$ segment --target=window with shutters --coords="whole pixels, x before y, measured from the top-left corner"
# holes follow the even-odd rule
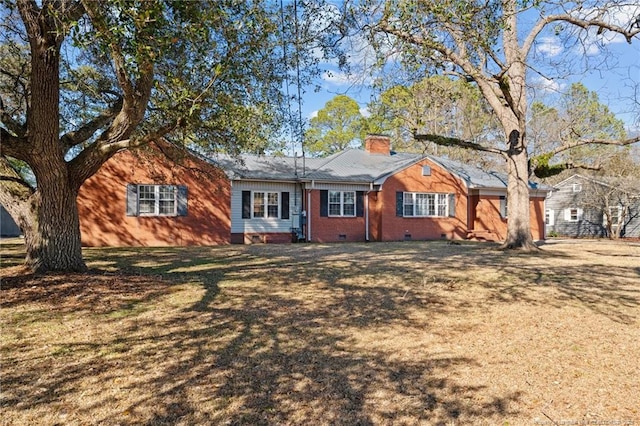
[[[356,216],[356,195],[355,191],[328,191],[328,215],[335,217],[339,216],[354,217]]]
[[[140,216],[175,216],[177,213],[177,201],[176,203],[177,187],[174,185],[138,185],[138,211]]]
[[[242,206],[241,210],[243,219],[281,219],[285,220],[290,219],[290,209],[289,204],[290,196],[290,192],[260,191],[253,191],[247,190],[242,192],[241,198]]]
[[[257,192],[253,192],[253,218],[278,218],[280,205],[279,202],[279,192]]]
[[[565,210],[565,220],[569,222],[578,222],[582,217],[582,209],[580,208],[575,207],[571,207],[566,209]]]
[[[406,217],[445,217],[449,216],[450,209],[449,208],[449,194],[439,193],[423,193],[403,192],[403,215]]]

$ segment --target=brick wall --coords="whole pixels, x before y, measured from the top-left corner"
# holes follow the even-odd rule
[[[365,241],[365,217],[320,217],[320,190],[311,190],[311,206],[309,214],[311,219],[311,224],[312,242]]]
[[[166,159],[153,146],[134,151],[121,151],[105,163],[97,173],[85,182],[79,191],[78,202],[83,246],[171,246],[230,244],[230,182],[220,170],[206,163],[189,156],[180,161],[182,165],[178,165]],[[126,216],[126,193],[128,183],[141,184],[155,184],[186,185],[188,189],[188,211],[186,216],[156,217]]]
[[[390,241],[410,239],[415,240],[442,239],[461,239],[466,237],[467,225],[467,207],[466,188],[464,183],[432,162],[426,159],[388,178],[384,184],[382,191],[378,196],[378,201],[381,213],[379,217],[380,239],[384,241]],[[398,191],[404,192],[455,193],[455,217],[396,217],[396,195]],[[423,169],[425,165],[431,168],[431,176],[423,176]]]

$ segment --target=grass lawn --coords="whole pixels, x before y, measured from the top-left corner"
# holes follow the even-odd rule
[[[0,425],[264,424],[365,424],[510,424],[640,424],[640,243],[616,243],[607,241],[555,242],[545,245],[543,253],[531,255],[497,251],[495,245],[484,243],[417,242],[325,245],[312,244],[174,248],[88,249],[84,252],[91,274],[25,275],[19,266],[24,251],[18,239],[1,242]]]

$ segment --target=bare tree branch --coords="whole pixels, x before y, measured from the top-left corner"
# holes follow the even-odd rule
[[[506,151],[501,150],[497,148],[489,147],[473,142],[464,140],[457,138],[447,137],[439,135],[429,134],[417,134],[414,130],[414,139],[418,141],[426,141],[434,143],[438,145],[447,146],[456,146],[464,148],[497,154],[505,155]]]
[[[633,137],[623,140],[597,139],[580,139],[562,144],[562,145],[544,154],[545,155],[549,155],[550,157],[570,149],[581,146],[590,145],[600,145],[623,146],[627,146],[635,143],[640,142],[640,136]]]
[[[535,40],[542,30],[548,25],[555,22],[566,22],[581,28],[586,29],[591,27],[598,28],[600,33],[604,29],[615,32],[625,37],[626,41],[631,43],[632,38],[640,34],[640,26],[633,30],[633,24],[626,28],[621,27],[598,19],[589,20],[575,17],[568,14],[560,14],[558,15],[551,15],[544,17],[537,22],[528,35],[523,43],[522,50],[524,56],[528,55],[532,47]]]

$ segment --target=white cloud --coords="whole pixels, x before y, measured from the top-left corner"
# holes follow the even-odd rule
[[[555,80],[542,77],[538,77],[533,80],[533,85],[534,89],[541,91],[543,93],[558,93],[562,91],[566,87],[566,83],[560,83]]]
[[[372,83],[372,79],[370,75],[363,73],[348,73],[341,71],[325,71],[321,77],[323,81],[336,86],[345,86],[364,85],[368,85]]]
[[[318,116],[318,111],[320,110],[315,110],[310,113],[308,118],[310,119],[314,118]]]
[[[553,57],[557,56],[562,53],[563,47],[557,37],[542,37],[540,41],[536,46],[536,51],[548,57]]]
[[[364,117],[370,117],[371,115],[371,113],[367,107],[362,107],[364,108],[360,108],[359,113]]]

